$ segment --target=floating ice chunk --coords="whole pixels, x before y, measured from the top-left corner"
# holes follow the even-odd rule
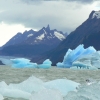
[[[2,58],[0,58],[0,60],[1,60],[3,64],[8,65],[12,65],[12,63],[10,59]]]
[[[51,66],[52,62],[48,59],[47,59],[42,63],[45,64],[50,64]]]
[[[89,54],[95,53],[96,51],[93,47],[89,47],[86,49],[84,49],[83,45],[79,45],[76,49],[72,50],[70,48],[64,57],[64,61],[63,59],[62,66],[64,66],[66,68],[70,68],[72,65],[72,63],[81,57]],[[61,63],[57,63],[57,67],[61,66]]]
[[[60,62],[58,62],[57,65],[58,68],[64,68],[64,64]]]
[[[49,82],[44,83],[44,86],[49,89],[56,89],[60,91],[63,96],[68,95],[66,94],[70,91],[72,91],[76,90],[76,86],[77,88],[80,84],[70,80],[64,79],[56,79],[58,80],[54,80]]]
[[[40,68],[45,68],[43,69],[47,68],[51,68],[51,66],[52,62],[48,59],[47,59],[43,62],[44,63],[37,66]]]
[[[23,91],[19,89],[17,89],[13,87],[11,87],[8,85],[3,81],[1,82],[0,83],[0,94],[2,94],[4,96],[17,98],[21,98],[30,99],[28,98],[32,95],[30,93]],[[1,98],[0,100],[2,100]],[[24,95],[24,96],[23,97],[23,95]]]
[[[30,92],[28,93],[37,92],[40,90],[45,88],[44,87],[43,85],[45,83],[41,80],[33,76],[30,77],[26,80],[18,84],[10,84],[9,87],[12,88],[19,89],[23,91]]]
[[[85,85],[80,87],[80,89],[79,87],[77,92],[75,92],[73,91],[68,93],[66,96],[65,98],[64,96],[64,100],[100,100],[100,84],[96,83],[94,83],[90,85]]]
[[[34,99],[32,98],[37,98],[35,99],[34,100],[50,100],[52,96],[52,100],[61,100],[59,99],[63,100],[62,97],[63,96],[65,96],[69,91],[73,91],[77,88],[75,87],[78,87],[79,83],[74,82],[70,80],[64,79],[59,79],[47,82],[43,82],[43,81],[33,76],[31,77],[30,77],[26,80],[20,83],[16,84],[10,84],[8,85],[4,82],[0,82],[0,94],[7,97],[20,98],[29,99],[31,95],[31,93],[34,93],[31,98],[30,100],[32,100]]]
[[[0,94],[0,100],[4,100],[3,96]]]
[[[56,90],[50,89],[44,89],[40,91],[33,94],[32,95],[30,99],[28,100],[63,100],[63,98],[60,92]]]
[[[30,68],[36,68],[37,66],[37,64],[35,63],[31,63],[29,59],[21,58],[15,58],[17,59],[12,59],[11,58],[12,64],[13,62],[12,67],[17,68],[27,68],[25,67]]]
[[[4,95],[3,96],[16,98],[20,98],[29,99],[31,95],[30,93],[17,89],[4,88],[0,88],[0,94]],[[0,98],[0,100],[1,100],[1,99]]]

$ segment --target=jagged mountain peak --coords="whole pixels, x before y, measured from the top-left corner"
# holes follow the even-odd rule
[[[98,11],[94,11],[94,10],[90,13],[89,18],[91,19],[95,19],[93,18],[100,19],[100,10]]]
[[[50,27],[48,23],[47,27],[44,27],[40,30],[50,31]]]

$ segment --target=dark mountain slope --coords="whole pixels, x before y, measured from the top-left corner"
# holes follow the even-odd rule
[[[64,40],[57,46],[58,47],[48,53],[44,54],[44,55],[37,59],[37,61],[35,60],[37,62],[42,61],[48,58],[53,62],[53,65],[56,65],[57,62],[61,62],[62,61],[65,54],[69,48],[72,49],[76,48],[78,45],[83,44],[86,46],[84,47],[95,46],[93,47],[97,50],[100,50],[100,44],[99,46],[100,40],[100,11],[92,11],[91,14],[90,14],[88,19],[84,22],[77,28],[76,29],[76,30],[70,33],[65,40]],[[34,61],[34,59],[31,60]]]

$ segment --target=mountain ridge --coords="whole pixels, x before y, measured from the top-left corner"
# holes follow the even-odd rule
[[[63,32],[59,31],[58,31],[55,29],[51,30],[49,25],[46,26],[48,27],[44,27],[38,31],[35,31],[31,29],[32,30],[26,31],[25,31],[22,33],[19,32],[14,36],[2,47],[1,54],[3,54],[13,56],[26,56],[24,57],[29,56],[39,55],[44,52],[45,52],[54,48],[62,41],[67,37],[65,36],[64,36]]]
[[[37,59],[38,60],[34,59],[36,60],[33,59],[30,61],[42,63],[40,62],[48,58],[49,59],[51,60],[54,66],[55,66],[57,62],[62,62],[64,56],[69,48],[71,49],[75,49],[78,45],[83,44],[84,44],[84,46],[85,48],[91,46],[95,46],[93,47],[97,50],[100,50],[100,45],[99,47],[100,39],[99,35],[100,33],[100,20],[99,15],[100,17],[100,11],[92,11],[89,16],[87,20],[86,18],[86,21],[85,21],[72,32],[68,35],[66,39],[64,40],[53,50]],[[95,44],[94,45],[92,41],[93,40],[96,41]],[[90,43],[84,41],[89,41],[89,39],[90,39],[92,40],[89,42]],[[97,38],[97,37],[99,38],[97,42],[96,40]],[[94,35],[95,37],[92,36],[90,35]],[[95,35],[96,33],[97,35],[96,37]],[[96,12],[97,14],[97,15],[95,14]],[[92,37],[92,39],[91,39],[91,37]]]

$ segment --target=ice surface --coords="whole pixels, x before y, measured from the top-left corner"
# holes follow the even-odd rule
[[[54,81],[47,82],[44,84],[46,88],[52,89],[56,89],[60,91],[63,96],[66,96],[69,91],[73,91],[76,90],[76,86],[77,88],[80,84],[70,80],[64,79],[58,79],[56,80],[52,80]]]
[[[44,89],[40,91],[33,94],[32,95],[30,99],[28,100],[63,100],[63,98],[60,92],[56,90],[50,89]]]
[[[3,96],[0,94],[0,100],[4,100]]]
[[[79,83],[77,83],[73,81],[65,79],[59,79],[47,82],[43,82],[43,81],[33,76],[30,77],[26,80],[20,83],[16,84],[12,84],[12,83],[8,85],[4,82],[0,82],[0,94],[7,97],[20,98],[29,99],[31,96],[31,99],[29,100],[33,100],[33,98],[35,98],[34,100],[46,100],[46,99],[50,100],[52,97],[52,100],[62,100],[62,97],[68,95],[66,94],[70,91],[74,91],[76,88],[77,86],[78,88]]]
[[[44,68],[48,69],[46,68],[51,68],[51,66],[52,62],[48,59],[46,59],[43,63],[43,64],[38,65],[38,68],[43,68],[46,69]]]
[[[77,89],[79,90],[76,92],[72,91],[74,92],[69,92],[66,96],[65,98],[64,96],[64,100],[100,100],[100,84],[96,83],[89,85],[84,85]]]
[[[31,68],[36,68],[37,66],[37,64],[35,63],[31,63],[29,59],[21,58],[15,58],[17,59],[12,59],[11,58],[12,64],[13,62],[12,67],[17,68],[26,68],[24,67]]]
[[[76,49],[72,50],[70,48],[64,57],[64,61],[63,59],[62,65],[61,63],[57,63],[57,67],[71,68],[69,67],[71,67],[73,62],[80,58],[80,57],[88,55],[96,52],[96,51],[93,47],[89,47],[85,49],[84,50],[84,45],[79,45]]]
[[[12,88],[21,89],[19,90],[25,91],[29,93],[41,91],[39,90],[44,89],[44,85],[43,87],[44,82],[41,80],[33,76],[30,77],[26,80],[18,84],[10,84],[9,87]]]
[[[1,57],[0,60],[1,60],[3,64],[8,65],[12,65],[12,63],[10,59],[8,59]]]
[[[8,85],[3,81],[1,82],[0,83],[0,94],[2,94],[4,96],[18,98],[23,98],[27,99],[32,95],[30,93],[23,91],[22,90],[11,87]],[[1,98],[2,98],[2,96],[0,96]],[[24,94],[24,98],[23,96]],[[3,99],[1,99],[0,99],[1,100]]]
[[[89,55],[84,56],[78,59],[77,61],[73,62],[72,66],[75,66],[78,68],[78,67],[81,68],[92,69],[96,69],[100,68],[100,56],[99,52],[94,52],[96,53],[93,53]],[[76,67],[74,67],[74,68],[75,68]]]

